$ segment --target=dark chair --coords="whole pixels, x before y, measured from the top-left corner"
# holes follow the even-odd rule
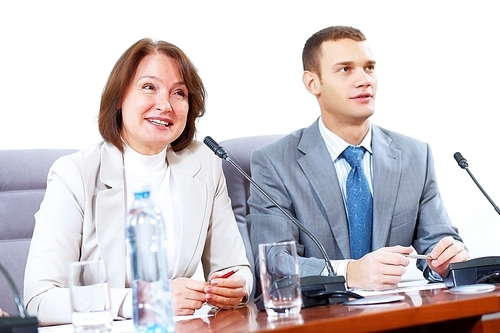
[[[24,273],[27,256],[35,222],[34,215],[38,209],[45,193],[48,170],[55,160],[60,156],[69,154],[75,151],[66,149],[33,149],[31,150],[0,150],[0,263],[12,278],[18,293],[22,296],[23,291]],[[14,300],[13,291],[6,278],[0,273],[0,308],[14,316],[18,316],[18,309]]]
[[[222,164],[227,183],[228,192],[232,202],[232,206],[241,235],[245,244],[246,252],[247,257],[251,265],[252,272],[254,272],[254,259],[251,246],[248,226],[246,223],[246,216],[249,212],[247,202],[250,192],[250,182],[233,166],[228,162],[223,160]],[[231,160],[241,167],[251,177],[250,166],[250,161],[251,155],[254,150],[272,142],[284,136],[282,135],[263,135],[261,136],[253,136],[230,139],[219,142],[226,151]]]

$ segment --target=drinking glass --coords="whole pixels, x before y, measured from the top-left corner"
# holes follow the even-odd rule
[[[300,312],[302,305],[302,299],[299,272],[299,267],[295,241],[288,241],[284,242],[259,244],[260,280],[261,280],[263,302],[268,316],[282,316],[295,315]]]
[[[103,333],[111,331],[113,319],[111,309],[107,270],[104,260],[97,260],[95,261],[86,261],[74,262],[70,264],[69,284],[72,309],[72,322],[75,333]]]

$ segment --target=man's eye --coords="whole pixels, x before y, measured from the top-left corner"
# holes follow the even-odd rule
[[[349,71],[349,67],[343,67],[339,70],[342,72],[348,72]]]

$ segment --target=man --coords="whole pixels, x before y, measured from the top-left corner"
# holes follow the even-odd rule
[[[406,255],[414,251],[429,256],[427,260],[418,260],[417,264],[426,278],[432,281],[440,280],[450,263],[468,260],[469,255],[460,237],[451,224],[438,190],[431,151],[428,145],[415,139],[379,127],[368,121],[374,111],[377,83],[374,60],[363,32],[351,27],[335,26],[321,30],[309,38],[303,49],[303,82],[306,89],[317,98],[321,116],[309,127],[296,131],[269,145],[255,151],[252,156],[251,172],[256,182],[280,204],[298,219],[325,247],[336,274],[345,276],[347,287],[371,290],[393,289],[400,282],[411,260]],[[328,274],[320,251],[313,241],[291,222],[258,191],[252,187],[249,200],[250,212],[247,218],[249,224],[254,255],[258,259],[258,244],[293,239],[297,242],[302,276]],[[348,154],[350,150],[359,151],[360,166],[351,168]],[[356,202],[359,197],[365,198],[365,203]],[[365,220],[356,221],[359,216]]]

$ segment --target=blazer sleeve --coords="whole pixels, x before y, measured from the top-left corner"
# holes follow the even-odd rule
[[[85,190],[84,178],[80,169],[71,157],[65,156],[56,161],[51,168],[48,175],[46,192],[39,210],[35,215],[35,225],[25,270],[24,298],[28,312],[37,317],[41,326],[71,323],[71,304],[68,283],[69,266],[71,262],[82,260],[82,236],[85,215],[91,220],[92,212],[85,211],[86,203],[89,195]],[[119,308],[126,296],[128,289],[124,288],[111,288],[110,293],[114,317],[118,316]]]
[[[253,277],[247,257],[243,240],[238,228],[232,208],[227,189],[226,181],[223,172],[221,160],[214,155],[210,154],[211,176],[214,188],[213,195],[213,202],[208,205],[212,207],[210,218],[202,261],[207,280],[215,272],[235,268],[240,270],[236,273],[241,275],[245,278],[248,296],[250,295],[253,287]]]
[[[35,225],[25,270],[24,296],[28,312],[37,316],[42,325],[50,325],[71,322],[71,308],[69,292],[67,284],[70,262],[79,261],[81,238],[81,232],[84,212],[82,207],[83,193],[75,189],[83,189],[82,184],[78,184],[80,177],[76,168],[69,158],[63,157],[54,163],[49,172],[48,176],[46,192],[39,210],[35,215]]]

